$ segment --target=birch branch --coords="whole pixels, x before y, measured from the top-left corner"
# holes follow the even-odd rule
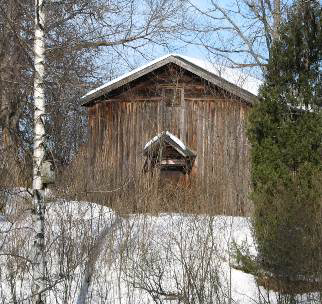
[[[95,270],[96,263],[99,257],[103,247],[105,243],[106,238],[112,234],[122,222],[122,218],[119,216],[117,214],[112,223],[106,226],[98,236],[95,242],[90,251],[87,262],[85,266],[85,269],[81,287],[78,296],[77,300],[77,304],[85,304],[86,299],[92,280]]]

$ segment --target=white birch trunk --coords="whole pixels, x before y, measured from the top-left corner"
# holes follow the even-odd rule
[[[81,285],[77,300],[77,304],[85,304],[88,293],[92,280],[95,269],[96,263],[99,257],[103,247],[105,243],[106,237],[111,234],[112,234],[122,221],[122,218],[116,214],[116,217],[111,224],[107,225],[98,236],[93,245],[89,254],[87,262],[85,266],[85,270],[83,276]]]
[[[45,240],[44,236],[45,228],[44,222],[45,218],[45,208],[43,196],[43,185],[41,177],[41,168],[44,158],[45,153],[44,148],[45,131],[44,126],[45,104],[44,88],[43,84],[44,80],[44,63],[45,59],[44,30],[44,24],[45,18],[43,0],[35,0],[35,27],[34,50],[34,66],[35,70],[34,83],[34,135],[33,158],[33,229],[34,227],[33,254],[32,258],[33,266],[32,290],[33,298],[33,303],[46,303],[46,296],[45,292],[46,286],[46,272],[45,249]]]

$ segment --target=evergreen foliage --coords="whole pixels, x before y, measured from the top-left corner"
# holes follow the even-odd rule
[[[252,146],[252,180],[253,188],[252,199],[254,203],[254,234],[257,241],[261,266],[276,276],[291,280],[307,277],[311,278],[321,274],[322,256],[322,113],[322,86],[321,81],[322,57],[321,8],[319,1],[301,1],[296,2],[290,10],[287,18],[281,26],[279,37],[273,45],[265,82],[260,91],[260,101],[254,107],[250,116],[248,136]]]

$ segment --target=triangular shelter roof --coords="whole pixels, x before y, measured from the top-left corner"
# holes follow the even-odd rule
[[[176,151],[184,157],[194,158],[196,157],[196,153],[190,149],[177,137],[168,131],[164,131],[166,132],[162,132],[154,137],[149,141],[145,144],[143,152],[146,156],[150,154],[153,154],[153,152],[158,151],[162,143],[163,144],[168,144],[172,146]]]
[[[252,103],[256,98],[261,81],[246,74],[241,73],[238,69],[230,68],[213,64],[207,61],[177,54],[168,54],[150,62],[119,77],[102,85],[102,86],[90,91],[81,98],[83,102],[82,106],[88,106],[98,98],[111,92],[116,89],[137,79],[169,63],[173,63],[188,71],[229,92],[241,98],[247,102]]]

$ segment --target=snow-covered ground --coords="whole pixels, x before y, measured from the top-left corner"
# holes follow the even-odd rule
[[[178,214],[162,214],[158,216],[146,215],[131,215],[122,219],[121,223],[113,233],[105,236],[103,248],[100,252],[88,295],[88,303],[195,303],[276,303],[276,295],[259,288],[252,276],[231,268],[229,263],[234,242],[241,246],[248,246],[252,254],[256,254],[251,234],[250,225],[248,218],[221,216],[212,217]],[[115,220],[115,214],[108,208],[93,203],[57,201],[48,204],[46,220],[48,285],[53,286],[48,294],[48,303],[76,303],[88,257],[94,254],[95,243],[106,226]],[[9,303],[24,299],[23,303],[28,303],[31,287],[31,270],[30,266],[32,226],[28,204],[24,211],[24,203],[20,200],[20,208],[12,208],[7,222],[2,216],[0,223],[0,303]],[[14,209],[19,210],[19,216],[15,216]],[[316,301],[303,301],[303,303],[319,303]]]

